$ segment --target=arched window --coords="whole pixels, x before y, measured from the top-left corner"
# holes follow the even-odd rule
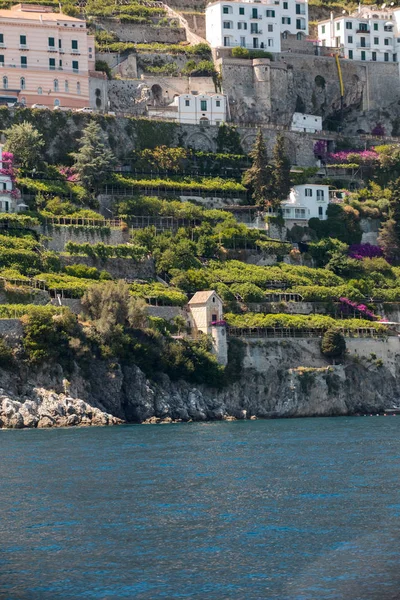
[[[37,91],[38,95],[42,95],[43,91],[42,93],[42,88],[40,87],[38,87]]]
[[[77,82],[76,87],[77,94],[80,95],[81,91],[81,89],[80,82]]]
[[[54,101],[54,106],[60,106],[60,100],[56,98]]]
[[[25,90],[26,88],[26,82],[24,77],[21,77],[20,80],[20,84],[21,90]]]
[[[300,32],[298,32],[296,36],[297,38],[297,40],[302,40],[303,38],[303,34]]]
[[[55,79],[53,83],[54,85],[54,90],[55,92],[59,91],[59,84],[58,79]]]
[[[3,76],[3,87],[4,89],[8,89],[8,78],[7,76]]]
[[[67,80],[65,82],[65,92],[68,93],[69,91],[69,84]]]

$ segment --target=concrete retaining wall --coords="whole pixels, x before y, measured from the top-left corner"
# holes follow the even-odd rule
[[[94,244],[102,242],[108,245],[115,245],[124,244],[129,241],[129,231],[113,228],[107,233],[87,228],[82,228],[70,226],[49,226],[43,225],[34,229],[38,232],[51,239],[45,242],[46,247],[50,250],[61,252],[65,250],[65,245],[69,242],[80,243],[78,244],[87,243]]]

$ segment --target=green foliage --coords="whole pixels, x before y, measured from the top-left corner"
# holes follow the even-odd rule
[[[45,361],[52,361],[70,365],[72,357],[72,353],[69,347],[69,336],[73,335],[77,327],[77,323],[75,315],[66,310],[60,314],[54,314],[45,307],[31,307],[28,314],[21,318],[24,328],[24,332],[23,345],[25,353],[29,362],[34,363],[41,363]]]
[[[271,192],[274,194],[272,198],[270,194],[270,200],[274,200],[274,204],[280,203],[283,200],[287,199],[291,188],[290,173],[291,165],[286,153],[284,145],[284,138],[280,133],[277,137],[273,152],[273,168],[272,175],[274,183]]]
[[[333,237],[347,244],[355,244],[360,243],[362,234],[359,222],[359,214],[355,209],[348,205],[329,204],[327,211],[327,219],[322,221],[316,218],[309,219],[309,227],[315,231],[319,239]]]
[[[103,134],[100,126],[94,122],[90,122],[84,130],[80,143],[80,150],[70,154],[74,160],[74,166],[82,184],[88,192],[94,193],[100,189],[109,176],[109,173],[116,161],[115,157],[102,140]]]
[[[6,142],[4,146],[5,150],[13,153],[16,164],[27,170],[31,170],[40,166],[42,158],[42,150],[45,143],[42,134],[30,123],[25,121],[19,124],[17,122],[4,132],[6,138]]]
[[[11,348],[7,344],[3,337],[0,337],[0,368],[8,369],[14,366],[14,357]]]
[[[110,80],[112,77],[111,69],[107,62],[102,60],[96,60],[95,65],[95,70],[98,71],[106,73],[108,79]]]
[[[273,55],[269,52],[261,50],[249,50],[245,48],[237,46],[232,49],[232,57],[236,58],[247,59],[265,58],[268,59],[273,60]]]
[[[166,190],[171,190],[188,191],[195,190],[207,192],[213,191],[230,192],[237,192],[242,193],[247,190],[243,185],[233,180],[216,177],[211,178],[203,177],[194,177],[157,179],[135,179],[118,174],[113,176],[113,182],[123,187],[139,190],[145,188],[162,188]]]
[[[110,258],[130,258],[135,261],[141,261],[146,255],[146,250],[144,247],[132,244],[128,245],[107,245],[103,243],[92,244],[86,243],[80,244],[72,242],[68,242],[65,247],[66,252],[68,252],[73,255],[85,255],[105,261]]]
[[[345,355],[346,347],[346,343],[342,333],[337,329],[328,329],[324,334],[322,339],[321,346],[321,350],[322,354],[330,358],[339,358]]]
[[[346,319],[336,320],[331,317],[323,315],[300,315],[278,314],[261,314],[257,313],[235,314],[229,313],[225,315],[225,319],[229,325],[236,327],[247,328],[263,327],[272,328],[290,328],[298,330],[317,329],[326,330],[334,328],[355,331],[360,328],[369,328],[374,329],[378,332],[383,333],[387,332],[387,328],[384,324],[360,319]]]
[[[243,183],[250,188],[254,202],[258,205],[263,206],[271,195],[272,183],[272,170],[268,162],[267,150],[261,130],[259,129],[254,147],[250,154],[253,164],[245,173],[243,179]]]
[[[244,154],[241,144],[240,140],[240,136],[235,126],[230,125],[223,123],[219,126],[216,139],[217,149],[217,153],[230,153],[236,155],[240,155]]]
[[[111,279],[111,275],[105,271],[100,271],[94,267],[89,267],[85,265],[81,264],[75,264],[73,265],[65,266],[64,271],[70,276],[78,278],[90,279],[99,280],[104,280]]]
[[[136,120],[132,120],[132,124],[134,124],[135,138],[135,145],[137,149],[154,148],[161,146],[169,146],[174,139],[178,126],[176,123],[161,122],[148,119],[138,119]]]
[[[165,286],[163,283],[145,283],[141,284],[137,283],[129,285],[131,295],[150,300],[157,303],[157,305],[172,306],[183,306],[187,303],[188,299],[186,294],[180,290],[175,288]]]

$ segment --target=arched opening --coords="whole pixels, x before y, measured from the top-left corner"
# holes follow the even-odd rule
[[[204,127],[205,126],[209,126],[210,123],[208,118],[204,117],[201,117],[200,120],[200,125]]]
[[[80,82],[77,82],[76,86],[77,94],[80,95],[81,91],[81,87]]]
[[[26,88],[26,82],[24,77],[21,77],[20,80],[20,86],[21,90],[25,90]]]
[[[66,79],[64,86],[66,94],[67,93],[69,92],[69,83]]]
[[[60,100],[56,98],[55,100],[54,98],[54,106],[60,106]]]
[[[299,31],[296,35],[297,40],[302,40],[303,38],[303,34],[300,32]]]
[[[53,83],[54,87],[54,91],[57,92],[59,91],[59,84],[58,79],[55,79]]]
[[[38,87],[37,92],[38,95],[42,95],[43,91],[42,93],[42,88],[40,87]]]
[[[3,87],[4,89],[8,89],[8,78],[7,76],[3,76]]]
[[[151,91],[154,99],[156,103],[158,103],[162,102],[162,89],[160,85],[156,84],[155,84],[151,87]]]

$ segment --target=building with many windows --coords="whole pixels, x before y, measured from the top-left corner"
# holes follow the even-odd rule
[[[329,19],[318,23],[318,35],[319,45],[341,49],[342,54],[346,59],[354,60],[384,62],[398,62],[398,54],[400,50],[400,11],[391,9],[381,10],[367,6],[359,9],[356,13]]]
[[[30,106],[35,103],[49,107],[60,106],[75,108],[87,106],[89,101],[89,69],[94,69],[94,37],[87,35],[86,21],[58,13],[53,13],[51,7],[22,4],[13,6],[10,10],[0,10],[0,102],[5,103],[13,99]]]
[[[253,0],[232,0],[228,1],[218,0],[208,4],[206,8],[206,38],[212,48],[225,47],[235,47],[239,46],[249,49],[261,49],[271,52],[281,52],[281,37],[295,34],[298,39],[304,39],[308,34],[308,0],[263,0],[257,2]]]
[[[221,94],[181,94],[175,96],[173,102],[165,107],[161,106],[157,107],[148,107],[148,113],[150,117],[157,118],[164,118],[173,119],[184,124],[198,124],[206,126],[211,125],[217,126],[226,121],[227,107],[227,100],[225,95]]]

